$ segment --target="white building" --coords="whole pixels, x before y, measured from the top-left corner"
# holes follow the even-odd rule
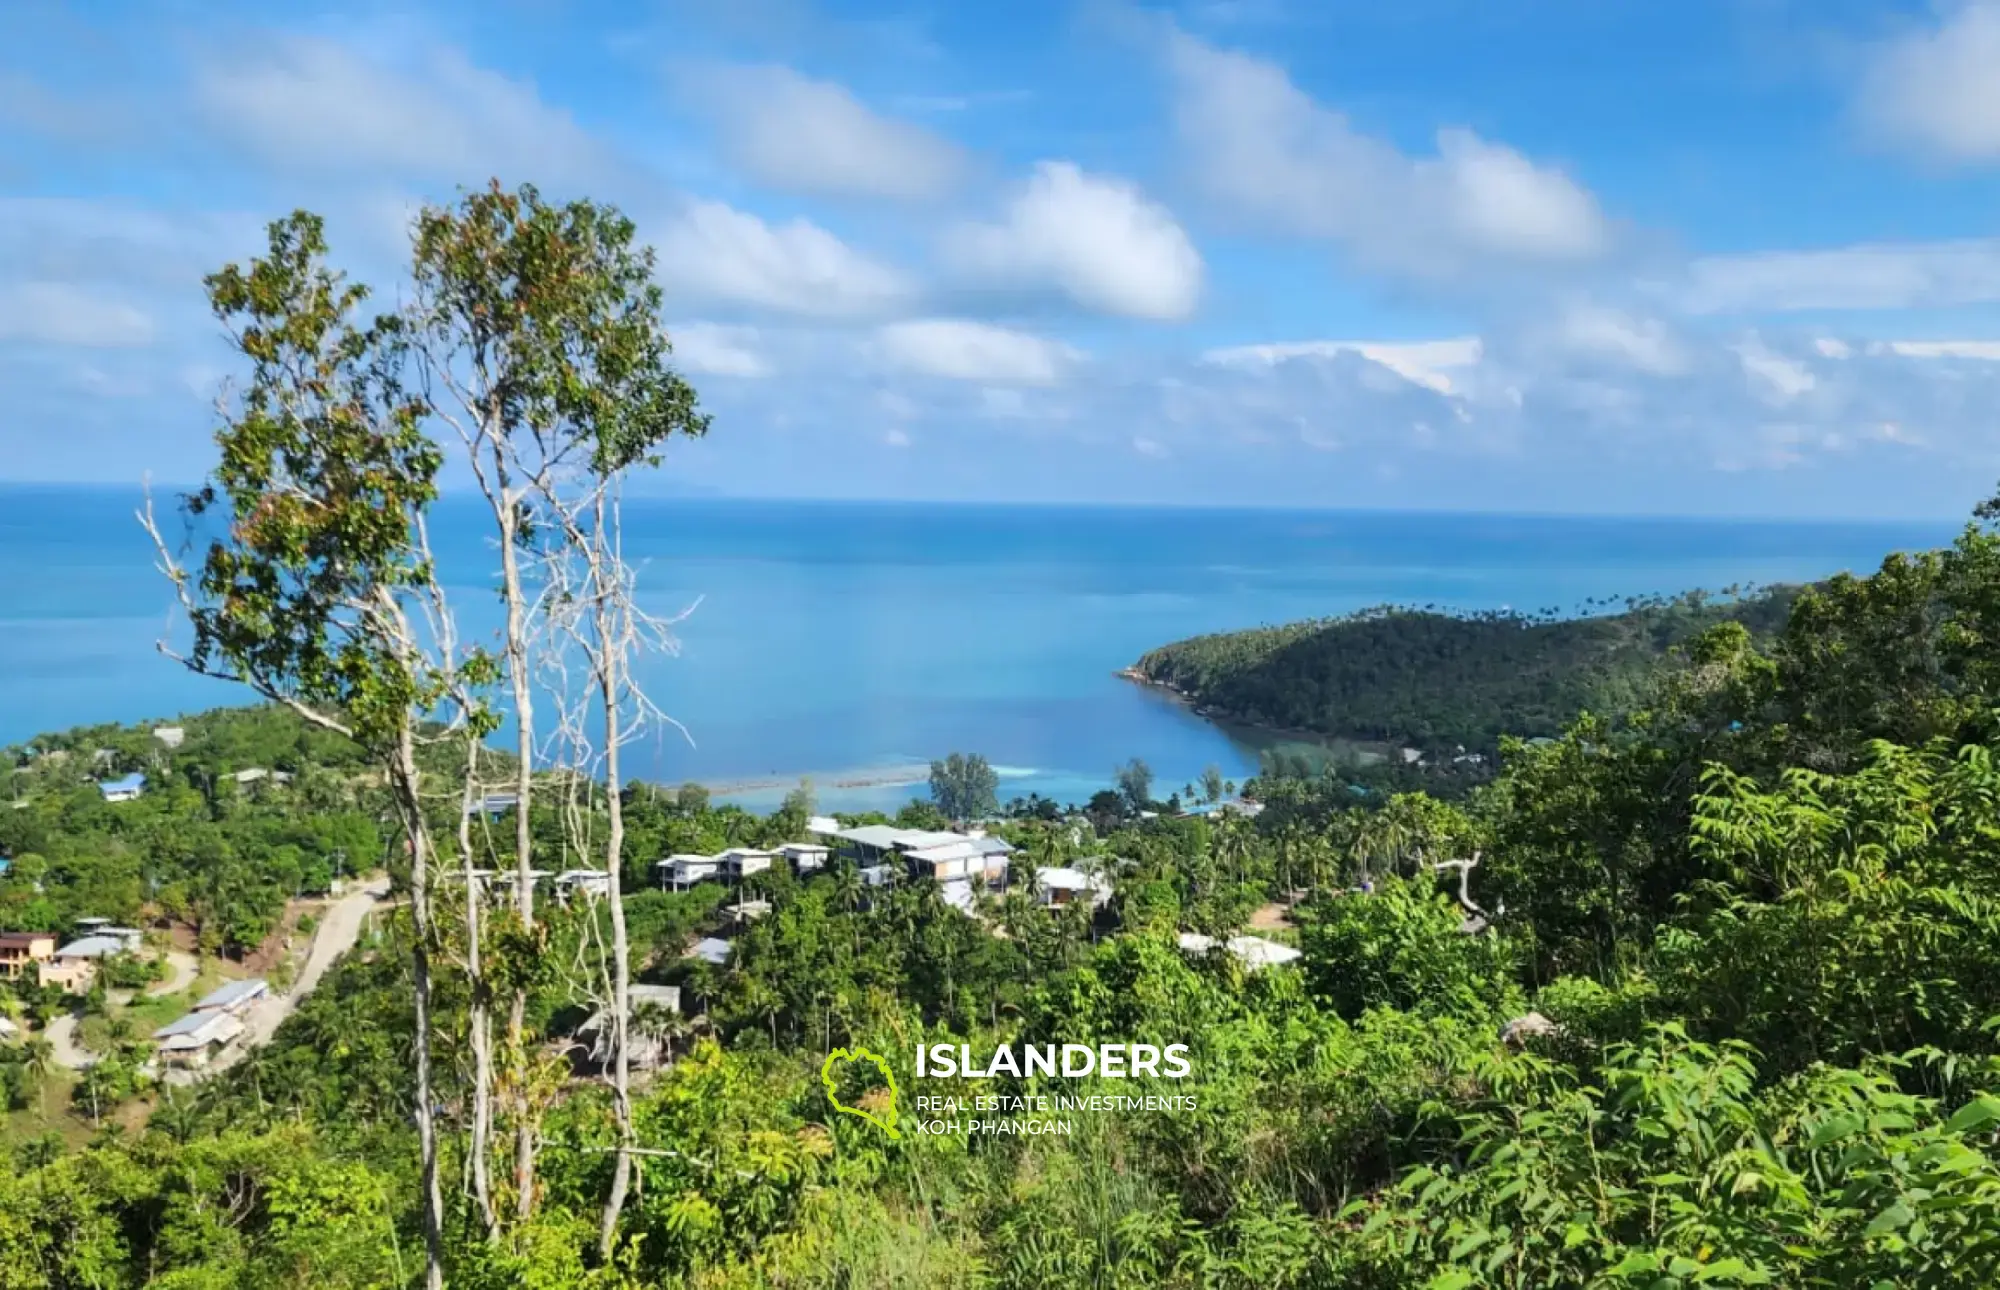
[[[1224,947],[1250,971],[1293,962],[1302,957],[1301,951],[1258,937],[1241,935],[1229,939]],[[1213,938],[1193,933],[1182,933],[1177,939],[1183,951],[1198,955],[1210,953],[1218,944]]]
[[[815,872],[824,867],[830,858],[830,847],[815,843],[788,843],[780,846],[778,850],[795,872],[801,875]]]
[[[662,885],[670,890],[685,890],[701,882],[717,879],[721,869],[721,861],[715,857],[682,853],[656,863],[655,867],[661,874]]]
[[[714,858],[721,864],[723,874],[730,879],[737,881],[770,868],[776,852],[749,848],[727,848]]]
[[[185,739],[185,732],[182,727],[174,726],[161,726],[153,729],[152,733],[153,737],[166,747],[170,749],[177,749],[182,745]]]
[[[1100,876],[1089,875],[1073,868],[1059,867],[1040,867],[1035,870],[1039,904],[1048,907],[1060,907],[1076,901],[1087,901],[1094,907],[1101,907],[1108,902],[1112,893],[1112,886],[1109,880]]]
[[[594,898],[609,895],[610,877],[607,871],[576,869],[559,873],[554,876],[554,887],[559,899],[567,900],[572,894],[578,893]]]
[[[723,966],[727,964],[733,952],[732,942],[718,938],[703,938],[690,950],[688,956],[716,966]]]

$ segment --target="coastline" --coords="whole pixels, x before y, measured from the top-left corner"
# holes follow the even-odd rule
[[[1366,757],[1390,758],[1402,745],[1360,739],[1317,731],[1265,724],[1201,704],[1185,691],[1171,684],[1148,677],[1134,665],[1113,672],[1117,677],[1159,694],[1227,733],[1238,732],[1251,737],[1252,742],[1266,741],[1273,746],[1282,743],[1306,743],[1325,748],[1354,750]]]

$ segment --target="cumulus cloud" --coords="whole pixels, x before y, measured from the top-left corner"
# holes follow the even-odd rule
[[[1971,161],[2000,160],[2000,60],[2000,0],[1971,0],[1944,8],[1938,22],[1900,36],[1877,48],[1863,78],[1858,106],[1864,126],[1884,142],[1916,147],[1948,159]]]
[[[1684,280],[1664,292],[1677,304],[1692,313],[1822,310],[1889,310],[1981,304],[2000,301],[2000,239],[1968,239],[1927,243],[1878,243],[1805,251],[1776,251],[1697,258],[1690,264]]]
[[[1448,395],[1454,391],[1454,379],[1479,362],[1484,348],[1479,337],[1460,337],[1416,342],[1340,341],[1323,340],[1234,346],[1208,351],[1202,358],[1211,363],[1242,368],[1272,367],[1284,362],[1304,358],[1330,358],[1341,353],[1353,353],[1383,367],[1410,382]]]
[[[691,374],[757,378],[771,375],[771,364],[756,347],[758,333],[754,328],[691,322],[670,329],[674,361],[683,371]]]
[[[0,287],[0,342],[17,341],[83,348],[124,348],[145,346],[154,338],[154,323],[148,314],[130,304],[65,283],[32,282]]]
[[[1177,320],[1190,316],[1198,303],[1204,273],[1203,259],[1172,213],[1123,179],[1089,174],[1070,162],[1044,161],[1011,200],[999,222],[961,226],[947,238],[946,257],[961,272],[977,280],[1013,285],[1036,284],[1055,289],[1084,307],[1104,313],[1151,320]]]
[[[1176,123],[1191,166],[1217,203],[1270,229],[1338,242],[1362,265],[1418,277],[1443,278],[1465,275],[1483,264],[1566,265],[1596,260],[1612,248],[1613,231],[1593,196],[1570,176],[1460,128],[1439,131],[1435,156],[1413,156],[1357,130],[1343,115],[1322,106],[1296,87],[1281,67],[1248,54],[1220,49],[1175,30],[1168,36],[1168,65],[1176,85]]]
[[[880,329],[874,340],[879,353],[892,366],[907,372],[961,381],[1049,386],[1062,378],[1083,356],[1065,344],[1011,329],[963,319],[917,319],[890,324]]]
[[[838,84],[809,78],[780,65],[707,69],[692,78],[704,102],[716,119],[725,153],[736,166],[767,187],[793,192],[913,200],[935,199],[953,190],[967,170],[966,156],[957,145],[915,124],[875,112]]]
[[[668,300],[695,299],[720,301],[803,315],[850,316],[876,313],[911,298],[915,289],[902,273],[857,251],[826,230],[802,218],[776,225],[716,201],[694,200],[653,239]]]
[[[533,86],[474,65],[460,50],[436,47],[397,63],[371,57],[332,38],[287,34],[250,47],[224,50],[201,66],[194,85],[196,103],[213,129],[246,145],[267,163],[297,170],[437,177],[459,182],[476,173],[517,175],[551,183],[600,177],[610,168],[607,150],[566,112],[544,102]]]

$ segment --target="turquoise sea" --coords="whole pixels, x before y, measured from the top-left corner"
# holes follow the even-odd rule
[[[1211,761],[1236,778],[1255,771],[1256,748],[1113,674],[1149,647],[1192,634],[1332,614],[1392,601],[1467,609],[1572,607],[1586,598],[1798,580],[1873,568],[1887,552],[1948,542],[1959,522],[1895,525],[1253,510],[1101,508],[707,500],[638,501],[627,505],[628,544],[650,609],[668,614],[700,601],[680,626],[681,654],[645,665],[647,686],[694,740],[669,731],[627,752],[633,776],[733,786],[748,805],[769,805],[807,774],[826,808],[892,807],[920,791],[921,764],[955,749],[982,753],[1003,772],[1003,791],[1079,800],[1107,783],[1118,762],[1144,756],[1167,787],[1192,779]],[[0,745],[86,722],[143,720],[243,700],[231,686],[187,675],[155,652],[171,599],[134,517],[139,490],[0,485]],[[470,504],[447,500],[437,522],[443,566],[464,582],[458,601],[470,618],[491,620],[491,600],[470,583],[495,565]]]

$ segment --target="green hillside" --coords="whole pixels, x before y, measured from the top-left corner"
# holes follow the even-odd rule
[[[1797,592],[1782,588],[1741,599],[1715,600],[1696,593],[1670,601],[1644,603],[1619,614],[1563,619],[1504,613],[1465,615],[1387,606],[1350,616],[1195,637],[1150,651],[1136,663],[1133,675],[1184,695],[1209,714],[1238,721],[1341,738],[1423,747],[1492,750],[1503,735],[1555,737],[1580,711],[1621,712],[1635,703],[1650,671],[1675,646],[1719,621],[1738,619],[1760,638],[1780,628]]]

